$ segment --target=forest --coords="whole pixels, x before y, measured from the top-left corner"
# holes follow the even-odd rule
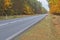
[[[42,5],[39,1],[35,0],[0,0],[0,16],[4,16],[9,15],[7,16],[14,15],[28,15],[41,14],[45,14],[47,11]]]

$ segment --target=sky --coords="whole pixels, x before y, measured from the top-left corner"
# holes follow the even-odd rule
[[[45,10],[46,8],[49,12],[49,8],[48,3],[46,0],[37,0],[41,2],[43,7],[45,7]]]

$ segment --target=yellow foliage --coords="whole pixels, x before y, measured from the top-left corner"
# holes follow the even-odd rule
[[[33,14],[32,8],[26,3],[24,5],[24,13],[27,14]]]
[[[11,4],[11,0],[4,0],[4,8],[6,9],[7,8],[11,8],[12,2]]]
[[[50,12],[53,13],[60,13],[60,0],[49,0],[50,8]]]

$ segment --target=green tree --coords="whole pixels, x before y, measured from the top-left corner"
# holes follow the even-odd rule
[[[47,11],[43,6],[42,8],[42,14],[48,13],[47,12]]]

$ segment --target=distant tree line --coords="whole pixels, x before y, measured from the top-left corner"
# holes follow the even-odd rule
[[[12,15],[23,15],[23,14],[27,15],[40,14],[46,13],[48,11],[43,7],[42,6],[42,5],[39,1],[35,0],[0,0],[0,16],[2,16],[9,15],[7,16]]]

